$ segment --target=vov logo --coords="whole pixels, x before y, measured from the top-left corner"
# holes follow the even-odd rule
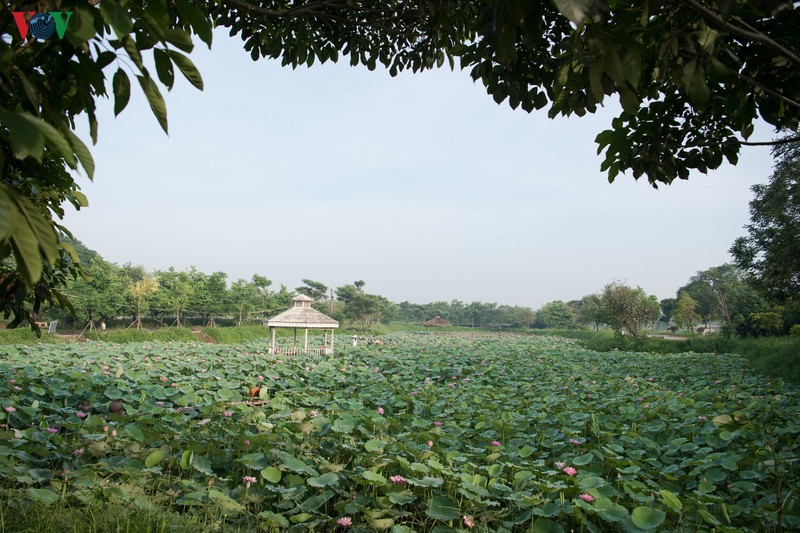
[[[20,35],[23,40],[27,38],[29,31],[34,38],[43,40],[49,39],[55,32],[59,39],[63,38],[69,21],[73,12],[54,11],[45,13],[16,11],[12,13]]]

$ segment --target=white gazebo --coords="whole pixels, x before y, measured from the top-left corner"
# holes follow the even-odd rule
[[[311,307],[313,299],[304,295],[300,295],[293,298],[293,307],[269,319],[265,323],[270,329],[270,340],[268,353],[283,353],[287,354],[302,353],[317,353],[328,354],[333,353],[334,341],[334,330],[339,327],[339,322]],[[293,348],[280,349],[276,344],[276,328],[294,328]],[[308,341],[308,333],[309,329],[324,329],[323,345],[314,350],[309,350]],[[302,351],[297,346],[297,330],[300,328],[304,330],[304,343]],[[331,338],[327,341],[327,336],[331,331]]]

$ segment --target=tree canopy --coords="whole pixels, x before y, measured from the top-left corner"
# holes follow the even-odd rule
[[[727,162],[736,163],[740,148],[752,134],[758,116],[777,128],[799,132],[799,5],[778,0],[650,2],[615,0],[597,12],[591,0],[568,0],[560,12],[561,2],[478,0],[301,0],[270,2],[265,0],[225,0],[221,2],[96,0],[64,0],[51,4],[13,0],[0,8],[0,249],[0,259],[11,258],[0,272],[3,311],[34,323],[28,308],[36,312],[43,301],[67,302],[55,288],[82,274],[73,249],[58,238],[69,231],[58,223],[65,201],[78,209],[88,204],[69,170],[81,167],[92,180],[95,168],[90,151],[75,133],[79,119],[87,119],[92,142],[98,138],[96,99],[112,95],[116,115],[128,105],[133,76],[162,128],[168,132],[167,111],[159,85],[171,90],[178,72],[197,88],[203,89],[202,77],[189,58],[195,35],[210,47],[213,26],[223,27],[241,39],[253,59],[275,58],[292,67],[347,58],[350,64],[386,68],[392,75],[448,65],[465,67],[496,101],[529,111],[547,109],[549,117],[592,114],[608,97],[618,97],[622,111],[596,140],[609,181],[626,171],[655,185],[689,177],[690,170],[705,172]],[[49,12],[58,32],[44,40],[25,30],[27,22],[35,11]]]
[[[798,142],[776,146],[773,151],[776,161],[774,172],[767,184],[757,184],[752,187],[755,197],[750,203],[751,223],[746,226],[747,235],[736,240],[730,251],[739,267],[748,273],[750,281],[765,295],[779,302],[798,298],[800,285],[800,151]]]

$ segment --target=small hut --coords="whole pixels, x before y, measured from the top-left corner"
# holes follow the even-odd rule
[[[426,327],[450,327],[452,324],[448,320],[444,319],[437,315],[433,318],[425,322],[424,325]]]
[[[265,323],[270,329],[270,339],[268,353],[283,353],[287,354],[302,353],[315,353],[328,354],[333,353],[334,345],[334,330],[339,327],[339,322],[311,307],[313,299],[304,295],[300,295],[293,298],[293,307],[269,319]],[[276,343],[276,328],[292,328],[294,332],[293,344],[292,348],[280,349]],[[324,330],[323,344],[315,350],[310,350],[308,345],[309,341],[308,334],[309,329],[320,329]],[[297,345],[297,329],[304,329],[304,338],[303,349],[299,349]],[[326,338],[331,331],[331,338]]]

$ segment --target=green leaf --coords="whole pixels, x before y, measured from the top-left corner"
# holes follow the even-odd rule
[[[429,517],[434,518],[439,520],[450,521],[458,519],[460,515],[455,501],[444,496],[438,495],[434,495],[430,501],[426,513]]]
[[[289,522],[283,515],[279,514],[269,511],[264,511],[260,513],[259,512],[259,516],[268,522],[268,525],[276,527],[285,528],[289,527]]]
[[[307,484],[313,487],[322,488],[331,485],[338,485],[340,478],[338,474],[331,472],[329,472],[316,477],[311,477],[307,479]]]
[[[97,33],[95,27],[93,14],[96,10],[91,10],[88,2],[86,9],[82,6],[73,7],[74,13],[70,20],[69,28],[64,37],[76,47],[79,47],[94,37]]]
[[[41,276],[43,265],[41,256],[39,250],[39,243],[29,224],[24,219],[23,214],[18,214],[11,234],[10,239],[14,247],[13,249],[14,255],[23,278],[30,286],[38,282]],[[23,197],[16,200],[18,205],[24,201]]]
[[[125,428],[125,432],[138,442],[142,442],[146,439],[143,433],[136,425],[132,424],[128,424]]]
[[[383,450],[387,442],[380,440],[373,439],[366,442],[364,446],[367,451],[372,452],[379,452]]]
[[[175,0],[174,4],[183,20],[189,23],[195,32],[210,48],[212,44],[212,23],[205,12],[186,0]]]
[[[122,39],[130,34],[133,28],[133,21],[126,9],[114,0],[101,0],[99,7],[105,22],[111,26],[119,39]]]
[[[11,232],[15,216],[17,212],[16,206],[5,189],[4,184],[0,189],[0,242],[5,241]]]
[[[207,457],[199,455],[194,455],[191,460],[191,464],[194,469],[202,473],[210,476],[214,476],[211,463]]]
[[[210,490],[208,494],[209,498],[216,503],[220,510],[226,515],[240,514],[244,511],[244,507],[234,499],[219,490]]]
[[[362,477],[376,484],[386,484],[387,482],[386,478],[378,473],[374,472],[370,470],[363,471]]]
[[[632,513],[631,518],[633,524],[642,529],[654,529],[663,523],[666,517],[666,513],[665,512],[647,507],[636,507]]]
[[[162,461],[166,454],[166,450],[161,448],[153,451],[148,455],[144,463],[147,468],[151,468],[157,465]]]
[[[174,50],[168,50],[168,53],[172,60],[191,84],[196,88],[201,91],[203,90],[204,86],[203,80],[201,75],[190,59],[186,56]]]
[[[45,506],[49,506],[59,500],[59,495],[51,490],[45,489],[32,488],[28,488],[26,492],[27,494],[32,500]]]
[[[334,493],[330,491],[325,491],[310,497],[301,504],[302,511],[306,512],[310,512],[315,510],[319,508],[334,496]]]
[[[390,518],[386,518],[384,519],[370,519],[369,522],[374,529],[383,530],[388,530],[394,526],[394,520]]]
[[[558,523],[546,518],[540,518],[542,519],[535,520],[528,530],[528,533],[565,533],[564,527]]]
[[[159,79],[170,91],[173,86],[174,80],[174,69],[168,54],[167,51],[161,48],[155,48],[153,52],[155,64],[155,70],[157,73]]]
[[[180,28],[173,28],[166,31],[166,41],[174,45],[181,50],[189,54],[193,49],[193,43],[190,34],[186,31]]]
[[[91,153],[83,141],[70,130],[66,130],[67,139],[74,153],[84,169],[89,179],[92,180],[94,175],[95,167],[93,158]],[[78,191],[73,191],[74,196],[78,198],[83,198],[79,203],[84,207],[88,206],[87,197]]]
[[[283,459],[283,465],[292,471],[302,473],[306,473],[312,475],[317,475],[317,471],[315,470],[300,459],[297,458],[290,455],[286,455]]]
[[[40,163],[45,143],[45,136],[34,120],[34,117],[26,113],[20,113],[0,111],[0,120],[9,131],[9,141],[15,157],[19,159],[24,159],[30,156]]]
[[[191,450],[185,450],[182,454],[181,458],[180,465],[183,470],[188,470],[191,466],[192,461],[195,453]]]
[[[598,498],[593,506],[597,509],[597,513],[603,518],[610,522],[616,522],[626,520],[630,515],[626,508],[605,498]]]
[[[589,464],[594,458],[593,454],[589,452],[584,455],[575,458],[571,461],[573,465],[578,466],[583,466]]]
[[[664,489],[660,489],[659,493],[663,500],[666,505],[679,513],[681,512],[683,505],[679,498],[673,493]]]
[[[269,466],[260,471],[262,478],[273,483],[277,483],[281,480],[282,474],[281,472],[277,467]]]
[[[416,498],[411,491],[407,491],[400,492],[393,492],[388,495],[388,498],[390,502],[396,505],[406,505],[416,501]]]
[[[168,129],[167,114],[165,102],[157,86],[150,77],[138,75],[139,82],[152,110],[154,115],[157,119],[163,130],[168,134]]]
[[[522,458],[527,458],[533,454],[536,450],[536,448],[531,446],[526,445],[528,446],[524,446],[518,451],[518,455]]]

